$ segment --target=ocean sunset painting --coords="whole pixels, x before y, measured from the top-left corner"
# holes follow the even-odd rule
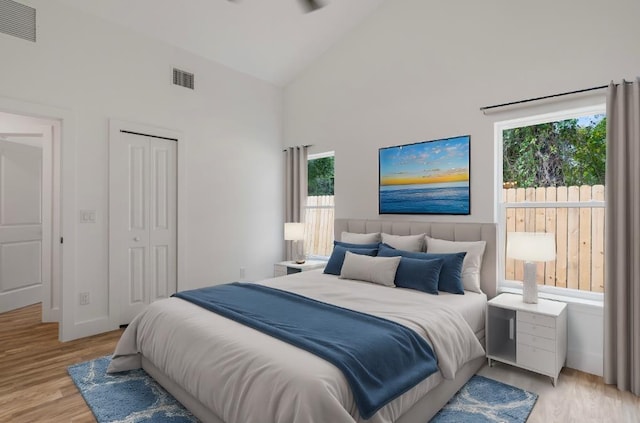
[[[400,146],[388,147],[379,149],[379,214],[445,214],[470,215],[470,135],[451,138],[422,142]]]

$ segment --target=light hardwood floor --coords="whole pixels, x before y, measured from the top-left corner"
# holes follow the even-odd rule
[[[121,334],[120,330],[65,343],[58,342],[58,323],[40,323],[41,305],[34,305],[0,315],[0,423],[69,422],[95,422],[94,417],[68,375],[66,370],[67,366],[112,353]]]
[[[68,365],[88,360],[112,353],[121,334],[121,330],[66,343],[57,342],[57,324],[40,324],[41,307],[36,305],[0,315],[0,423],[41,422],[96,422],[65,370]],[[603,422],[640,423],[640,399],[627,392],[621,392],[611,386],[604,385],[601,378],[569,369],[564,369],[554,389],[549,378],[502,364],[498,363],[492,368],[486,366],[481,369],[480,374],[539,394],[539,399],[527,423]]]

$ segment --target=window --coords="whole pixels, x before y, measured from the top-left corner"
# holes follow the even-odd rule
[[[501,175],[499,219],[502,247],[503,288],[520,288],[524,269],[523,262],[506,258],[504,247],[509,231],[556,233],[556,260],[537,264],[537,281],[540,292],[601,300],[604,289],[604,193],[606,150],[606,125],[605,106],[593,107],[505,122],[496,123],[496,134],[500,147],[502,162],[500,168]]]
[[[309,155],[308,160],[308,193],[305,214],[305,252],[308,257],[329,257],[333,248],[334,232],[334,152]]]

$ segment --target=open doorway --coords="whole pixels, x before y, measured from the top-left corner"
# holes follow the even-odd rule
[[[42,303],[42,319],[46,322],[60,322],[61,295],[60,236],[60,121],[0,112],[0,313],[37,303]]]

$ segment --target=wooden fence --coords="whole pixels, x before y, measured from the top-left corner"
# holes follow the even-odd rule
[[[503,190],[503,200],[507,205],[505,212],[507,233],[516,231],[535,232],[551,232],[556,234],[556,247],[557,257],[555,262],[539,263],[537,274],[539,284],[597,292],[604,292],[604,207],[573,207],[570,203],[581,202],[604,201],[604,185],[580,186],[537,188],[511,188]],[[306,255],[330,256],[333,246],[334,196],[309,196],[305,216],[305,251]],[[523,262],[505,258],[505,278],[509,280],[523,280]],[[516,203],[546,203],[544,207],[517,207]]]
[[[556,234],[557,257],[555,262],[539,263],[537,272],[538,284],[570,288],[595,292],[604,292],[604,207],[600,206],[575,207],[568,204],[564,207],[561,203],[604,201],[604,185],[582,186],[535,188],[511,188],[503,190],[503,200],[506,204],[506,233],[515,231],[536,232],[551,232]],[[505,278],[509,280],[523,280],[523,262],[505,258]],[[531,203],[546,202],[545,207],[518,207],[513,204],[524,202]],[[553,207],[549,207],[549,203],[557,203]]]
[[[305,233],[304,250],[306,255],[325,256],[330,256],[333,248],[334,232],[334,196],[309,196],[307,199],[307,205],[305,213]]]

